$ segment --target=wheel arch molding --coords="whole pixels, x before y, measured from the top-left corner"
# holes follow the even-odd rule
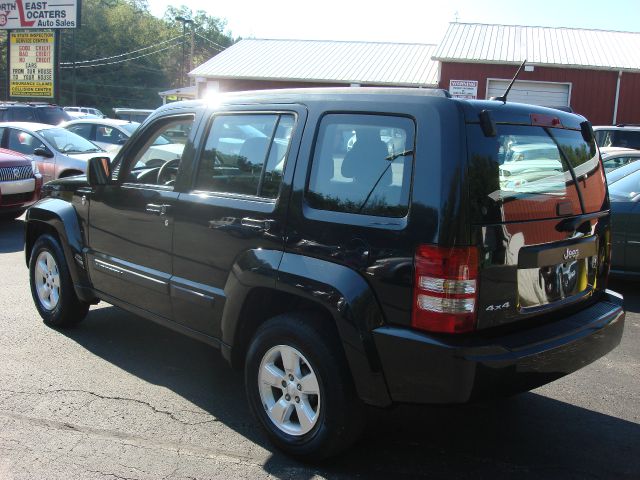
[[[73,283],[76,294],[81,300],[91,302],[95,300],[92,294],[90,280],[84,267],[83,238],[78,216],[73,205],[63,200],[54,198],[47,198],[39,202],[27,210],[25,233],[25,260],[28,266],[30,258],[32,247],[39,236],[45,233],[55,234],[60,242]]]
[[[382,311],[369,285],[357,272],[345,266],[310,257],[287,253],[262,251],[263,260],[271,256],[270,261],[263,263],[261,272],[239,268],[236,262],[225,288],[227,298],[222,321],[222,341],[229,349],[223,348],[223,355],[236,367],[243,362],[248,342],[261,323],[276,315],[287,312],[310,310],[322,313],[332,324],[330,328],[336,332],[344,351],[358,395],[366,403],[381,407],[391,405],[391,400],[371,331],[384,324]],[[265,263],[272,267],[269,272],[265,271]]]

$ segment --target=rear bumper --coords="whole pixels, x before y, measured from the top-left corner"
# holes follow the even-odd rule
[[[388,386],[393,401],[419,403],[463,403],[488,397],[505,395],[538,387],[579,369],[601,357],[618,345],[623,334],[625,315],[622,306],[622,297],[608,290],[601,301],[576,313],[553,322],[500,336],[475,338],[461,338],[431,335],[403,328],[383,327],[374,330],[374,338]]]

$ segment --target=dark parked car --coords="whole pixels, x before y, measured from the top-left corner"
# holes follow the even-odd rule
[[[613,248],[611,272],[620,275],[627,275],[636,276],[640,275],[640,162],[635,162],[619,168],[607,174],[611,204],[612,226],[612,242]]]
[[[111,165],[107,159],[90,159],[86,177],[58,180],[45,185],[47,197],[29,210],[25,247],[34,301],[46,324],[59,328],[83,320],[90,304],[103,300],[213,345],[234,366],[244,369],[247,394],[252,410],[274,443],[286,452],[309,460],[327,457],[347,448],[358,436],[364,424],[364,404],[385,408],[395,403],[453,404],[531,389],[576,370],[606,354],[619,343],[625,322],[620,296],[605,289],[610,260],[610,216],[604,171],[589,123],[582,116],[528,105],[453,99],[440,90],[349,88],[253,92],[224,96],[216,106],[202,101],[178,102],[159,108],[132,136]],[[187,133],[182,157],[166,161],[142,161],[158,136],[176,128]],[[535,160],[502,181],[500,171],[510,153],[545,144],[554,168]]]
[[[64,111],[62,107],[55,105],[43,103],[2,102],[0,105],[0,122],[30,122],[57,125],[61,123],[72,119],[67,112]]]
[[[43,180],[36,163],[20,153],[0,148],[0,220],[14,219],[18,217],[31,205],[39,199]]]

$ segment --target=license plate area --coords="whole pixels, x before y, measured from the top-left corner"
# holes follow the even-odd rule
[[[596,235],[583,239],[546,245],[539,245],[523,248],[519,255],[517,280],[518,284],[518,301],[521,311],[531,308],[551,305],[575,297],[579,297],[595,287],[596,278],[598,267],[598,243]]]

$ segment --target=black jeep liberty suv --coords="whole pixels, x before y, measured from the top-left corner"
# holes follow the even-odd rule
[[[362,404],[384,407],[400,402],[431,404],[460,403],[532,389],[576,370],[606,354],[620,342],[624,324],[622,297],[606,289],[611,253],[609,202],[603,168],[591,126],[582,116],[551,109],[499,101],[453,100],[444,90],[345,88],[252,92],[223,95],[215,102],[197,101],[173,103],[160,108],[147,119],[114,160],[93,158],[85,176],[53,181],[44,187],[45,198],[28,210],[25,249],[34,301],[45,322],[52,327],[68,327],[85,318],[90,304],[103,300],[217,347],[232,365],[244,368],[247,394],[253,412],[277,447],[300,458],[319,459],[336,454],[354,442],[364,425]],[[187,133],[175,143],[176,158],[168,161],[154,157],[155,140],[176,129]]]

